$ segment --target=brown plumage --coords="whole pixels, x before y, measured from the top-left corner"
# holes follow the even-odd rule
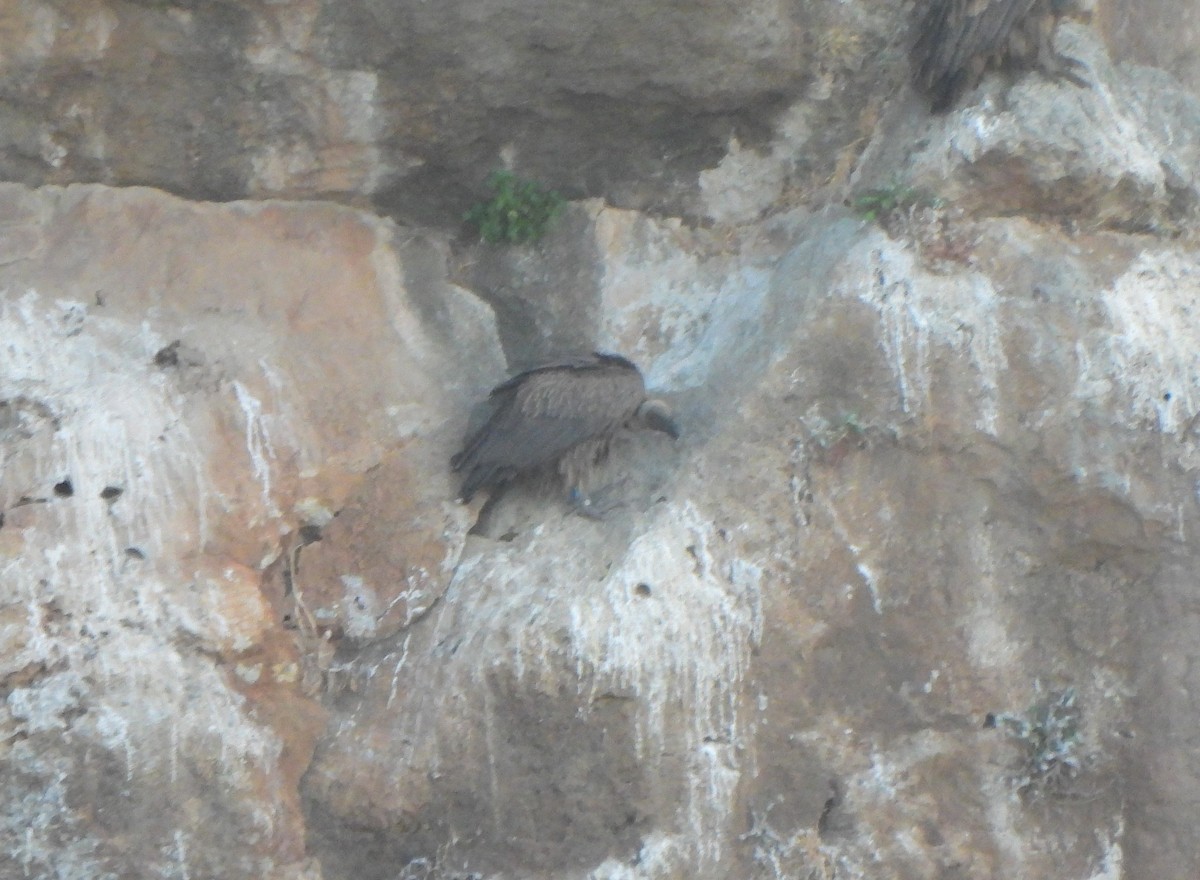
[[[948,110],[962,94],[977,86],[988,67],[1038,68],[1049,74],[1064,77],[1079,85],[1087,85],[1069,70],[1080,65],[1077,61],[1058,55],[1053,48],[1052,39],[1058,21],[1067,11],[1069,0],[928,0],[912,51],[915,85],[930,97],[934,113]]]
[[[467,437],[462,450],[450,460],[453,470],[464,475],[459,497],[468,502],[479,489],[502,487],[519,476],[555,467],[569,488],[578,492],[592,467],[606,457],[613,437],[625,427],[644,427],[679,436],[665,403],[647,399],[643,378],[634,364],[620,356],[597,353],[540,366],[524,372],[496,387],[489,396],[492,412],[483,425]]]

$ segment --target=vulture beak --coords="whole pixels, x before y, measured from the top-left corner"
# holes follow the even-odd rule
[[[639,420],[645,428],[665,433],[675,440],[679,439],[680,431],[669,406],[664,401],[655,399],[645,401],[639,410]]]

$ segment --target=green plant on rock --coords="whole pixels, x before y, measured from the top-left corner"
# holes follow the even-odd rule
[[[553,220],[561,211],[565,203],[558,193],[544,188],[536,182],[521,179],[509,171],[502,170],[491,173],[486,184],[494,192],[491,199],[477,204],[466,213],[465,219],[477,227],[482,238],[489,243],[527,244],[540,240]]]
[[[808,431],[807,445],[810,451],[818,460],[827,465],[835,466],[855,452],[870,448],[876,440],[887,436],[889,432],[886,427],[868,424],[855,412],[845,411],[830,421],[816,414],[804,420]]]
[[[1061,794],[1084,767],[1085,759],[1079,729],[1081,717],[1075,688],[1069,687],[1037,702],[1022,714],[1002,713],[991,718],[995,726],[1004,730],[1017,744],[1021,751],[1020,765],[1013,779],[1014,788],[1024,797],[1031,799],[1047,794]]]
[[[894,179],[888,186],[868,190],[850,200],[850,206],[859,216],[868,221],[879,221],[896,212],[918,207],[938,208],[942,205],[941,200],[921,189],[910,186]]]

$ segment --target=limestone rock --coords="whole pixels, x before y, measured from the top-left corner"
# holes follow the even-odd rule
[[[1170,0],[1157,0],[1102,2],[1093,2],[1097,24],[1118,59],[1160,68],[1182,83],[1195,95],[1200,95],[1200,63],[1192,49],[1200,39],[1200,24],[1191,15],[1180,15],[1181,8]]]
[[[629,207],[663,206],[696,212],[695,174],[719,161],[732,135],[751,147],[769,140],[775,115],[804,91],[853,86],[859,101],[885,69],[892,78],[902,57],[895,49],[900,10],[892,3],[786,5],[773,0],[710,0],[684,7],[649,10],[636,0],[599,4],[578,0],[481,6],[472,0],[428,4],[406,0],[296,0],[238,3],[21,0],[0,10],[0,34],[11,50],[0,61],[0,176],[30,184],[88,182],[152,184],[193,198],[320,197],[374,205],[391,216],[453,226],[476,198],[488,173],[505,162],[573,196],[600,196]],[[813,147],[791,161],[800,176],[825,173],[836,151],[858,137],[858,120],[826,100],[813,121]]]
[[[629,448],[636,475],[618,514],[600,522],[571,516],[535,491],[514,507],[506,540],[464,539],[470,512],[454,504],[444,453],[486,371],[453,358],[451,325],[488,340],[488,311],[437,278],[438,248],[352,212],[326,207],[188,205],[154,192],[79,188],[8,192],[23,257],[8,262],[6,321],[4,549],[17,593],[3,608],[7,828],[31,828],[19,865],[69,864],[66,875],[170,876],[397,877],[875,876],[883,863],[891,876],[1090,876],[1113,867],[1183,876],[1190,872],[1187,661],[1195,649],[1185,609],[1200,519],[1192,483],[1197,344],[1185,315],[1200,294],[1200,259],[1179,245],[1115,233],[1068,236],[1013,218],[978,223],[971,262],[949,271],[926,268],[913,244],[836,215],[783,214],[751,237],[729,241],[607,208],[588,227],[605,266],[598,295],[614,342],[653,325],[642,357],[681,404],[683,446]],[[986,717],[1023,710],[1038,698],[1035,683],[1078,691],[1084,771],[1063,796],[1028,805],[1012,789],[1021,753]],[[290,413],[356,413],[358,432],[316,415],[287,428]],[[184,220],[206,234],[185,250],[173,240]],[[248,383],[270,369],[280,380],[260,399]],[[333,314],[351,319],[359,338],[344,342]],[[157,322],[189,330],[173,349]],[[127,244],[130,217],[157,219]],[[266,275],[240,254],[272,255]],[[340,381],[317,383],[310,358]]]
[[[0,9],[0,177],[33,185],[82,181],[152,185],[195,198],[318,197],[372,205],[390,216],[453,227],[476,198],[489,171],[506,163],[577,198],[594,195],[625,207],[740,221],[752,219],[767,201],[843,184],[887,102],[907,80],[908,4],[871,0],[832,4],[718,0],[648,12],[639,0],[604,3],[535,0],[484,8],[469,0],[431,4],[402,0],[246,2],[91,0],[20,0]],[[1193,27],[1171,2],[1116,2],[1096,4],[1095,26],[1120,59],[1161,66],[1196,90]]]
[[[450,501],[450,482],[403,482],[404,474],[443,472],[449,421],[498,357],[486,310],[451,288],[439,289],[441,319],[406,288],[391,225],[333,206],[192,205],[157,192],[82,186],[34,191],[6,184],[0,318],[5,348],[0,383],[4,476],[0,506],[6,590],[0,603],[4,803],[2,874],[85,876],[311,877],[297,785],[327,714],[303,687],[307,672],[323,673],[318,625],[334,615],[392,625],[385,609],[419,587],[434,600],[451,574],[443,559],[462,543],[444,539],[463,515]],[[404,547],[384,582],[363,583],[373,605],[348,611],[325,602],[329,587],[301,597],[312,576],[292,568],[287,585],[273,578],[272,560],[297,558],[294,533],[355,502],[369,469],[381,466],[389,482],[371,485],[368,497],[387,508],[394,525],[408,512]],[[476,327],[480,359],[455,369],[450,333]],[[363,580],[358,558],[327,572],[333,583]],[[328,540],[352,543],[357,537],[330,527]],[[295,639],[284,626],[289,616],[301,629]]]
[[[1140,789],[1133,780],[1188,748],[1167,719],[1194,711],[1186,700],[1132,700],[1162,662],[1161,621],[1145,604],[1179,602],[1179,563],[1200,527],[1192,484],[1171,476],[1193,467],[1194,355],[1183,312],[1200,292],[1197,257],[1119,234],[1069,238],[1018,220],[995,220],[980,228],[973,265],[950,273],[925,270],[910,245],[860,227],[796,215],[775,224],[804,246],[775,255],[764,238],[692,278],[753,277],[754,255],[773,265],[760,300],[755,334],[761,356],[736,385],[717,362],[743,338],[736,321],[715,323],[690,363],[713,356],[706,382],[738,393],[706,416],[647,502],[603,523],[542,514],[502,541],[471,543],[443,600],[405,636],[355,658],[338,737],[323,742],[304,784],[317,816],[322,863],[333,876],[382,877],[397,869],[512,877],[823,876],[940,876],[1089,876],[1117,865],[1179,873],[1193,866],[1187,847],[1154,848],[1186,788]],[[1022,711],[1037,699],[1036,685],[1079,688],[1088,765],[1076,788],[1040,807],[1023,804],[1009,780],[1021,769],[1017,745],[984,723],[989,714]],[[608,268],[644,269],[643,303],[671,295],[675,253],[619,247]],[[599,221],[651,242],[671,230],[601,212]],[[1172,346],[1146,347],[1170,326],[1183,333]],[[692,297],[695,320],[711,300]]]
[[[429,880],[1196,877],[1195,749],[1200,436],[1200,256],[1195,239],[1200,123],[1181,45],[1163,44],[1164,72],[1136,66],[1166,7],[1106,6],[1093,27],[1064,26],[1060,48],[1086,62],[1091,89],[1030,76],[988,78],[956,112],[935,120],[906,97],[901,4],[595,4],[114,2],[21,2],[0,8],[0,174],[27,182],[148,182],[192,196],[325,197],[454,226],[476,182],[502,157],[581,199],[541,244],[500,251],[323,201],[194,202],[143,187],[0,187],[0,877]],[[684,438],[624,438],[609,517],[586,520],[534,484],[499,504],[492,538],[467,535],[480,508],[456,504],[448,462],[478,398],[510,369],[579,346],[623,352],[677,408]],[[854,217],[842,200],[906,174],[947,201]],[[1052,730],[1050,707],[1079,712]]]
[[[890,123],[877,133],[859,187],[888,186],[894,177],[972,215],[1023,215],[1078,224],[1088,229],[1107,228],[1175,235],[1192,223],[1200,210],[1200,183],[1195,173],[1200,164],[1200,101],[1159,69],[1113,64],[1092,30],[1068,21],[1058,27],[1056,45],[1065,56],[1080,60],[1087,88],[1032,72],[1015,79],[993,74],[950,115],[928,118],[907,105],[893,109]]]

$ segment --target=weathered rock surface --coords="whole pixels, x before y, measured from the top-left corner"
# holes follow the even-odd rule
[[[335,876],[386,877],[401,863],[415,876],[436,863],[444,876],[584,877],[745,876],[1183,876],[1195,866],[1182,822],[1190,786],[1138,783],[1189,752],[1189,735],[1177,726],[1196,707],[1158,692],[1165,644],[1188,644],[1157,610],[1184,602],[1197,529],[1191,416],[1196,410],[1194,343],[1182,314],[1200,293],[1197,255],[1141,237],[1052,235],[1020,219],[983,224],[973,255],[977,267],[942,275],[922,269],[912,248],[849,221],[780,221],[804,245],[778,261],[762,303],[789,319],[756,324],[755,343],[771,354],[732,405],[692,419],[683,463],[617,520],[599,523],[549,514],[508,542],[469,545],[444,601],[398,644],[376,646],[353,661],[355,686],[338,696],[345,724],[319,747],[305,790],[320,812],[326,868]],[[1015,750],[1000,732],[983,729],[986,715],[1034,703],[1036,678],[1048,689],[1077,688],[1084,711],[1087,770],[1065,794],[1025,806],[1008,780],[1021,771]],[[737,343],[737,322],[712,328],[714,355]],[[697,290],[673,295],[682,312]],[[1177,338],[1151,351],[1148,340]]]
[[[1189,7],[1179,5],[1169,0],[1146,0],[1136,3],[1119,0],[1111,2],[1092,1],[1096,22],[1117,58],[1163,69],[1181,82],[1195,94],[1200,94],[1200,60],[1193,49],[1200,41],[1200,24]]]
[[[823,96],[804,117],[811,147],[793,151],[789,164],[799,184],[829,172],[842,149],[863,135],[856,111],[846,114],[827,100],[837,85],[864,104],[875,82],[902,81],[901,8],[892,3],[782,4],[774,0],[710,0],[649,10],[637,0],[598,4],[581,0],[492,4],[455,0],[431,4],[409,0],[258,0],[242,3],[19,0],[0,9],[0,33],[13,50],[0,56],[0,176],[33,184],[86,181],[155,185],[191,197],[225,199],[253,196],[324,197],[372,203],[391,216],[455,225],[485,179],[507,156],[528,176],[540,178],[576,197],[590,194],[631,206],[702,212],[694,193],[696,172],[718,163],[732,137],[751,144],[769,139],[777,113],[807,91]]]
[[[1181,52],[1164,53],[1173,75],[1110,60],[1096,33],[1136,55],[1155,32],[1154,17],[1124,30],[1110,6],[1094,30],[1067,24],[1059,41],[1095,78],[1088,90],[1038,76],[990,77],[953,113],[933,119],[883,74],[904,68],[893,4],[703,5],[681,12],[628,7],[386,3],[21,3],[2,8],[0,176],[26,181],[146,181],[190,195],[355,199],[396,215],[455,205],[505,146],[546,177],[629,204],[652,203],[658,217],[582,199],[540,246],[511,250],[469,244],[327,202],[191,202],[150,188],[0,185],[0,877],[636,880],[667,878],[1183,878],[1197,875],[1197,638],[1194,575],[1200,561],[1200,250],[1195,243],[1200,117]],[[519,487],[493,513],[486,537],[468,535],[480,505],[458,506],[447,464],[475,402],[511,367],[592,345],[629,354],[676,405],[685,437],[622,437],[608,466],[615,509],[602,521],[578,517],[547,487]],[[1013,737],[1010,717],[1072,690],[1080,731]],[[943,202],[894,204],[868,224],[840,204],[893,179],[930,188]],[[1051,760],[1075,762],[1057,783],[1035,773]]]
[[[420,303],[407,288],[389,224],[333,206],[191,205],[153,191],[76,187],[36,191],[3,186],[2,369],[4,621],[0,672],[5,706],[2,876],[303,876],[306,857],[298,785],[327,714],[301,685],[319,675],[321,637],[335,628],[362,637],[391,620],[375,605],[397,603],[411,616],[445,590],[461,541],[463,516],[448,503],[449,484],[411,476],[442,472],[440,448],[411,439],[441,432],[500,363],[484,308],[453,287],[422,286],[439,300]],[[389,521],[404,558],[378,579],[369,553],[340,567],[343,595],[301,594],[299,532],[324,526],[377,469],[406,491]],[[452,334],[475,326],[476,362],[453,366]],[[288,572],[288,585],[263,578],[270,563]],[[293,619],[301,639],[284,628]]]
[[[906,137],[895,137],[887,146],[892,155],[886,164],[894,173],[896,154],[916,138],[926,145],[908,159],[908,175],[962,210],[991,215],[1019,214],[1075,223],[1090,229],[1105,228],[1175,234],[1195,219],[1200,208],[1200,124],[1200,100],[1158,69],[1115,67],[1090,29],[1068,22],[1058,28],[1056,47],[1082,64],[1089,87],[1081,87],[1039,76],[1027,76],[1011,84],[995,76],[974,97],[982,102],[965,107],[944,126],[939,119],[924,131],[912,131],[922,120],[920,114],[905,114]]]
[[[886,103],[906,81],[907,5],[881,0],[838,3],[708,0],[647,10],[639,0],[480,4],[471,0],[268,0],[234,3],[221,0],[13,0],[0,10],[0,177],[33,185],[83,181],[157,186],[192,198],[315,197],[371,204],[392,217],[453,226],[476,197],[489,170],[507,162],[575,197],[596,196],[629,207],[715,218],[752,215],[784,192],[794,199],[844,181]],[[1119,59],[1162,66],[1196,91],[1195,24],[1172,1],[1099,3],[1095,21]]]

